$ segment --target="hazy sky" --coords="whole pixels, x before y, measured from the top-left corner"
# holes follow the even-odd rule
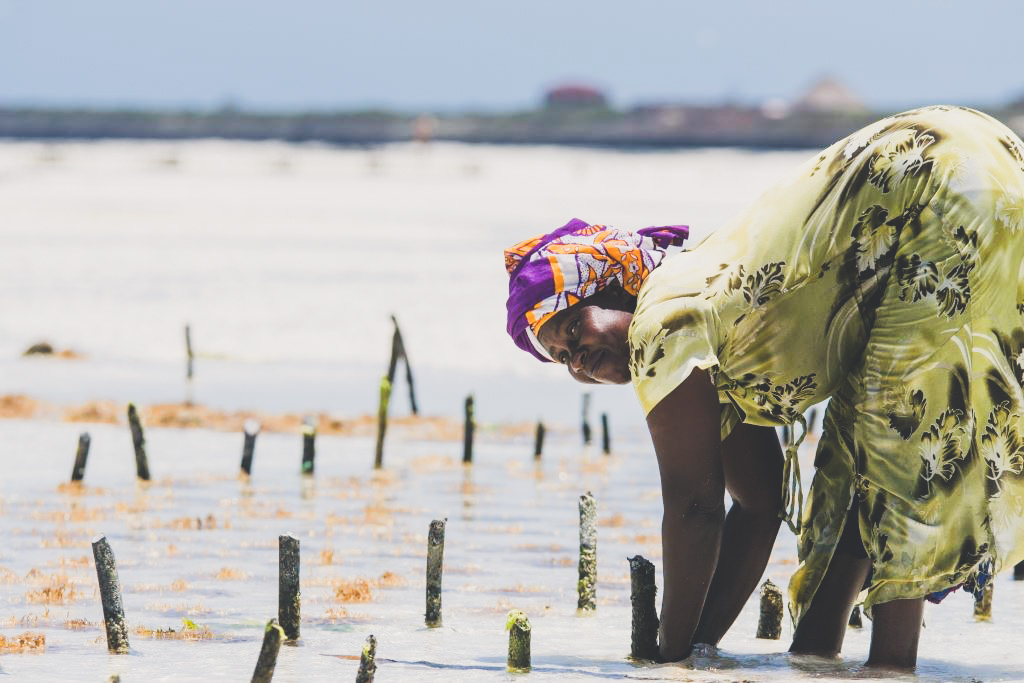
[[[367,0],[0,0],[0,104],[215,107],[230,102],[252,109],[319,109],[387,106],[405,110],[532,107],[549,85],[575,80],[603,87],[619,106],[654,101],[759,101],[774,97],[793,98],[822,74],[835,74],[872,105],[894,107],[943,102],[992,105],[1024,97],[1024,4],[1016,0],[763,0],[759,1],[549,0],[453,0],[449,2]]]

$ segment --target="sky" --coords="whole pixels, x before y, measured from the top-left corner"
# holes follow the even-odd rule
[[[292,111],[385,108],[407,111],[510,110],[536,107],[546,88],[565,83],[586,83],[605,90],[616,107],[661,102],[760,104],[769,99],[794,99],[822,75],[836,76],[870,105],[883,109],[942,103],[996,106],[1024,97],[1024,7],[1016,0],[773,0],[769,1],[541,0],[432,2],[417,0],[0,0],[0,106],[23,105],[207,109],[230,105],[252,110]]]

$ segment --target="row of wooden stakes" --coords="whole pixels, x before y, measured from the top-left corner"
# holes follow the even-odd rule
[[[293,533],[279,536],[278,616],[268,622],[253,678],[253,682],[266,683],[272,679],[281,642],[299,640],[301,616],[300,581],[300,541]],[[658,655],[655,567],[651,562],[638,555],[628,559],[631,577],[631,657],[636,660],[657,661]],[[92,542],[109,652],[117,654],[129,653],[130,649],[119,580],[113,552],[105,536],[100,535]],[[577,608],[582,611],[596,610],[597,558],[596,500],[589,492],[579,498],[579,555],[577,593]],[[430,521],[427,538],[425,625],[438,628],[442,623],[442,577],[446,519]],[[528,671],[531,667],[531,628],[527,614],[513,609],[505,619],[509,637],[507,665],[510,671]],[[761,597],[761,616],[757,637],[779,639],[781,632],[782,608],[781,592],[767,581]],[[357,683],[371,683],[376,669],[376,639],[370,634],[361,654]]]

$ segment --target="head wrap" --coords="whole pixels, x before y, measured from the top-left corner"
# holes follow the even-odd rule
[[[510,277],[509,286],[507,331],[519,347],[545,362],[552,360],[537,338],[538,331],[554,314],[600,291],[613,282],[617,282],[627,293],[635,296],[648,275],[667,256],[682,250],[682,245],[689,232],[687,226],[648,227],[634,233],[602,225],[591,225],[579,219],[573,219],[564,226],[548,234],[531,238],[505,250],[505,265]]]

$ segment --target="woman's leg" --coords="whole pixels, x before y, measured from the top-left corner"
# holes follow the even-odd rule
[[[790,649],[792,653],[834,657],[841,649],[853,604],[862,588],[870,568],[870,562],[864,550],[860,537],[855,501],[845,523],[843,533],[827,569],[806,613],[802,618],[795,633]]]
[[[924,606],[924,598],[896,600],[875,605],[872,609],[872,633],[869,657],[866,665],[884,668],[911,670],[915,667]]]

